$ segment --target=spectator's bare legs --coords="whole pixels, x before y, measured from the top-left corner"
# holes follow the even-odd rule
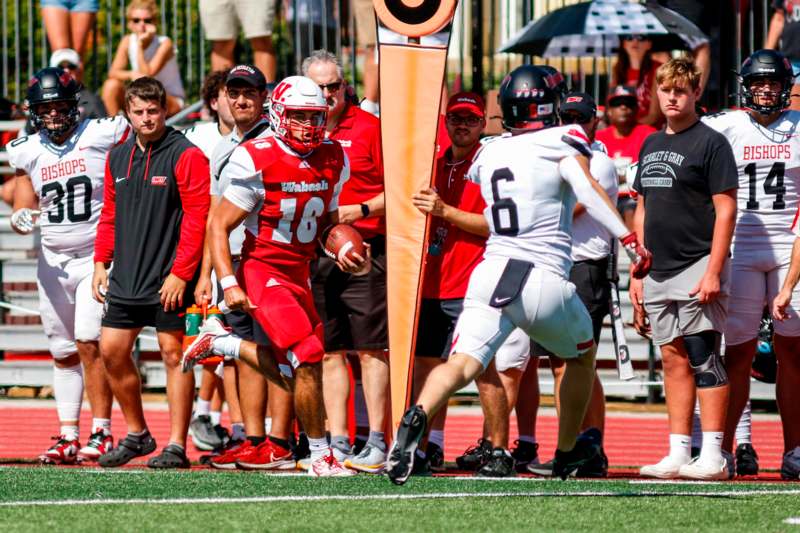
[[[329,430],[332,437],[348,435],[347,414],[347,401],[349,396],[350,382],[344,352],[335,352],[325,355],[322,364],[322,377],[324,404],[328,420]],[[362,383],[366,387],[363,375],[364,369],[362,369]],[[367,393],[365,387],[365,398]],[[367,402],[369,413],[369,402]]]
[[[103,84],[101,91],[101,98],[109,116],[116,116],[124,108],[124,102],[125,86],[123,81],[109,77]]]
[[[238,373],[238,389],[242,419],[245,427],[245,431],[248,437],[261,437],[265,436],[264,420],[267,402],[267,383],[258,369],[260,363],[256,362],[255,368],[249,364],[243,364],[241,360],[237,363]],[[227,395],[230,396],[230,390]]]
[[[506,395],[493,359],[486,369],[476,380],[477,387],[479,392],[481,406],[484,414],[485,426],[489,439],[495,447],[508,448],[509,420],[509,406]]]
[[[201,400],[212,402],[214,399],[217,382],[217,376],[215,375],[213,367],[203,365],[201,373],[201,382],[197,394],[197,398]]]
[[[123,413],[129,433],[139,433],[147,429],[143,411],[141,393],[141,384],[139,374],[131,356],[132,348],[141,328],[125,329],[102,327],[99,345],[100,353],[108,376],[108,380],[112,391]]]
[[[268,82],[272,82],[276,81],[277,61],[271,36],[263,36],[249,39],[253,50],[253,57],[255,66],[260,69],[265,76]]]
[[[105,367],[100,356],[98,341],[76,341],[77,351],[83,366],[84,380],[84,387],[90,403],[92,413],[94,418],[111,419],[113,396],[109,385]]]
[[[509,404],[509,409],[514,405],[517,421],[519,435],[535,437],[536,433],[536,422],[540,400],[540,392],[538,375],[539,357],[532,356],[530,361],[518,385],[517,401],[513,404]],[[501,372],[501,380],[503,375]]]
[[[96,13],[92,12],[71,12],[69,17],[70,23],[71,43],[73,44],[69,47],[77,51],[82,58],[86,47],[87,38],[95,23],[96,17]]]
[[[587,411],[581,429],[584,430],[593,427],[599,429],[602,435],[604,431],[605,411],[605,401],[604,392],[599,377],[596,370],[592,389],[592,393]],[[564,361],[556,358],[551,358],[550,362],[554,378],[554,390],[558,391],[564,374],[565,368]],[[555,393],[557,411],[560,407],[558,400],[558,394]]]
[[[414,362],[413,382],[412,405],[419,403],[418,401],[420,393],[428,377],[434,369],[443,364],[445,361],[437,357],[415,357]],[[445,404],[440,411],[435,414],[432,419],[429,419],[429,429],[432,431],[436,430],[440,431],[444,430],[447,411],[447,405]],[[486,433],[484,430],[484,437]]]
[[[558,449],[562,451],[569,451],[573,449],[588,407],[590,396],[587,392],[592,386],[595,375],[594,363],[597,348],[595,344],[589,351],[576,358],[566,359],[564,374],[557,392],[558,401],[560,408],[558,415],[559,420],[558,439]]]
[[[216,40],[211,42],[212,46],[210,61],[211,63],[211,71],[224,70],[230,70],[234,65],[234,56],[235,40]]]
[[[386,418],[389,407],[389,365],[386,352],[381,351],[363,351],[358,353],[361,367],[362,384],[369,421],[370,431],[384,433]]]
[[[689,364],[682,339],[678,338],[668,344],[661,346],[662,364],[664,373],[665,393],[669,422],[670,434],[685,435],[691,435],[691,423],[695,402],[696,387],[693,373]]]
[[[226,363],[223,370],[222,389],[225,400],[228,406],[228,411],[231,424],[243,424],[243,417],[238,392],[238,384],[237,367],[231,363]]]
[[[42,17],[48,40],[51,50],[56,50],[64,48],[72,48],[70,28],[70,14],[68,10],[60,7],[43,7],[41,10]]]
[[[177,443],[185,448],[187,434],[191,416],[192,405],[194,396],[194,372],[183,373],[181,367],[183,331],[161,331],[157,333],[159,345],[166,372],[167,382],[167,398],[170,417],[170,443]]]
[[[279,439],[288,440],[292,430],[292,423],[294,412],[294,400],[293,393],[289,390],[285,389],[270,381],[267,381],[269,402],[269,410],[271,421],[270,435]]]

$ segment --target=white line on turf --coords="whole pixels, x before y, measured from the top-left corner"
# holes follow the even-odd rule
[[[715,497],[755,496],[774,495],[800,495],[800,489],[775,490],[712,491],[702,492],[676,492],[640,491],[632,493],[605,491],[504,492],[486,493],[439,493],[415,494],[342,495],[292,496],[234,497],[143,499],[46,500],[0,502],[0,507],[24,507],[112,505],[142,505],[147,504],[172,505],[223,504],[253,503],[304,502],[397,500],[451,499],[468,498],[531,497],[624,497],[629,496],[672,497],[694,497],[698,496]]]
[[[791,525],[800,525],[800,517],[791,517],[786,519],[782,522]]]

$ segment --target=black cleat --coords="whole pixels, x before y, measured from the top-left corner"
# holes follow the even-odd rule
[[[463,455],[456,458],[456,462],[459,469],[466,470],[476,471],[486,463],[491,455],[493,447],[492,443],[487,439],[480,438],[477,445],[469,448],[465,451]]]
[[[386,466],[387,474],[393,484],[401,485],[405,483],[413,470],[417,447],[427,428],[427,415],[418,404],[409,408],[402,417],[400,426],[395,440],[389,453]]]
[[[570,476],[576,474],[580,468],[590,463],[599,453],[600,449],[598,444],[589,439],[578,439],[572,450],[565,452],[557,449],[553,461],[553,476],[565,480]]]
[[[515,477],[516,475],[514,458],[508,451],[501,447],[497,447],[493,449],[488,461],[477,471],[477,475],[483,477],[494,477],[498,478],[507,477]]]
[[[736,474],[739,476],[754,476],[758,474],[759,470],[758,456],[752,445],[748,443],[737,445],[735,456],[736,456]]]
[[[532,464],[536,464],[539,462],[538,453],[538,443],[529,443],[531,442],[517,440],[515,441],[516,447],[511,452],[512,457],[514,458],[516,472],[523,473],[528,471],[528,465]]]
[[[431,442],[428,442],[426,450],[426,455],[430,470],[433,472],[440,473],[446,470],[444,458],[444,453],[441,447],[435,443]]]
[[[796,480],[800,479],[800,446],[797,447],[783,455],[781,470],[781,478],[784,480]]]
[[[576,470],[576,477],[589,478],[604,478],[608,476],[608,460],[602,447],[602,435],[597,428],[590,428],[579,434],[577,442],[586,441],[590,446],[596,445],[598,449],[598,453],[588,462]]]
[[[423,456],[421,450],[417,449],[415,453],[415,457],[414,462],[412,469],[411,475],[418,477],[431,477],[433,474],[428,456]]]

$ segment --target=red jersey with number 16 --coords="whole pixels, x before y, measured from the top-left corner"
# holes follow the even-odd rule
[[[329,212],[337,210],[340,192],[349,175],[349,164],[340,144],[327,140],[305,157],[300,156],[276,137],[248,141],[235,149],[223,172],[228,174],[230,184],[225,191],[224,198],[246,211],[258,213],[256,217],[249,217],[245,222],[246,236],[242,252],[243,260],[252,259],[262,261],[282,273],[295,279],[308,278],[308,262],[316,256],[317,238],[321,224],[320,219]]]

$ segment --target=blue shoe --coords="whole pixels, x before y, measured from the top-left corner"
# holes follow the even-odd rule
[[[785,480],[796,480],[800,479],[800,445],[784,455],[781,468],[781,477]]]

